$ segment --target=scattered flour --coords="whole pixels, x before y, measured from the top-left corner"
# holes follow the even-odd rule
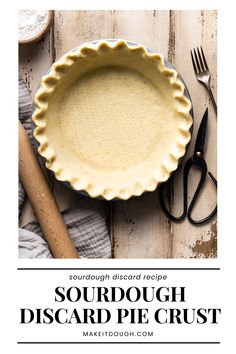
[[[35,36],[42,31],[46,24],[48,20],[49,12],[48,10],[20,10],[19,13],[19,23],[18,27],[19,33],[19,40],[27,40],[34,37]]]

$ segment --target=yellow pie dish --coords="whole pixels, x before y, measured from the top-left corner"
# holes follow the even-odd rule
[[[166,68],[162,54],[151,53],[142,45],[130,45],[128,41],[121,40],[109,41],[105,40],[94,43],[86,43],[64,55],[60,60],[53,64],[48,74],[42,77],[40,86],[34,98],[35,108],[32,119],[35,125],[34,135],[39,144],[38,153],[45,158],[47,167],[54,172],[56,179],[68,182],[73,189],[87,192],[90,197],[102,197],[108,200],[115,198],[124,199],[140,195],[144,192],[155,190],[159,183],[166,181],[178,165],[179,159],[183,157],[191,137],[190,129],[192,124],[190,100],[184,95],[184,86],[174,69]]]

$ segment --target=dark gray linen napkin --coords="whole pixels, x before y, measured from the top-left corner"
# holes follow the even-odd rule
[[[111,258],[111,244],[106,223],[104,202],[84,197],[78,194],[78,199],[73,206],[62,213],[66,225],[76,248],[81,258]],[[35,221],[19,228],[19,258],[53,258],[49,249],[46,241],[38,223]],[[36,148],[32,133],[31,119],[32,111],[32,101],[28,91],[23,80],[19,77],[19,118],[27,132],[31,141],[32,145]],[[26,195],[23,187],[19,179],[19,191],[18,195],[19,203],[19,215],[21,213]]]

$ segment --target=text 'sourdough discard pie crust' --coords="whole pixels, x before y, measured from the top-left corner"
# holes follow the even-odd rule
[[[34,135],[39,143],[39,152],[46,160],[46,166],[54,172],[56,178],[61,181],[66,181],[76,190],[83,190],[93,197],[103,197],[108,200],[115,198],[124,199],[139,195],[146,191],[154,191],[160,182],[164,182],[177,167],[178,161],[184,154],[191,137],[190,130],[192,119],[190,114],[191,104],[184,94],[184,86],[179,79],[175,70],[166,68],[162,54],[150,53],[142,45],[130,46],[124,39],[113,42],[100,41],[96,44],[87,43],[64,55],[60,60],[53,64],[48,74],[42,77],[41,85],[35,96],[35,108],[33,119],[35,126]]]

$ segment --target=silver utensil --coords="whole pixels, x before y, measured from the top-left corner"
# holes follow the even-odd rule
[[[193,64],[194,70],[197,80],[205,86],[209,93],[216,115],[217,115],[217,107],[210,85],[211,73],[210,73],[205,57],[202,47],[200,47],[200,51],[198,47],[196,49],[190,50],[192,62]]]

